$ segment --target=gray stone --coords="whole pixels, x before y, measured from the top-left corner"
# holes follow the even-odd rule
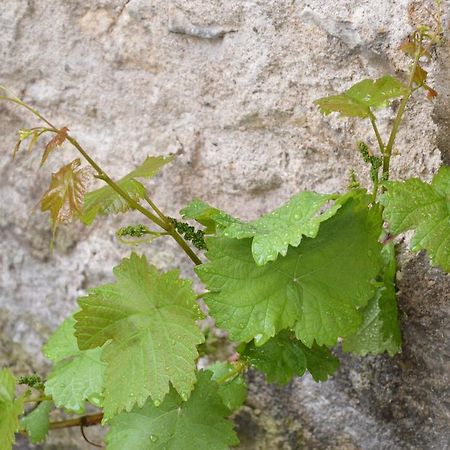
[[[360,79],[392,73],[405,78],[408,61],[398,50],[399,43],[426,17],[433,0],[333,0],[256,0],[234,1],[202,0],[114,0],[53,2],[49,0],[3,0],[0,4],[0,83],[8,86],[60,126],[67,126],[109,173],[118,178],[150,154],[176,154],[175,162],[148,184],[155,202],[171,216],[195,196],[248,220],[279,205],[300,190],[338,191],[346,188],[350,167],[359,172],[363,184],[368,183],[368,171],[354,150],[358,138],[376,146],[368,123],[321,116],[312,100],[347,88]],[[400,290],[404,352],[392,359],[383,356],[360,359],[344,355],[342,369],[331,381],[316,385],[308,376],[283,388],[267,386],[261,376],[249,373],[251,397],[236,419],[244,449],[449,449],[448,369],[449,363],[448,276],[430,267],[423,255],[413,256],[402,246]],[[89,288],[112,279],[111,267],[130,251],[115,239],[114,230],[139,218],[115,216],[99,220],[89,229],[77,224],[59,230],[54,253],[49,246],[51,232],[47,217],[38,212],[38,200],[49,184],[50,173],[76,156],[67,146],[51,155],[48,166],[38,171],[40,154],[21,152],[14,163],[9,156],[17,128],[38,125],[34,117],[14,106],[0,103],[0,199],[0,365],[11,366],[15,372],[48,370],[49,365],[39,353],[40,346],[63,319],[75,309],[76,298]],[[431,84],[439,93],[434,105],[419,93],[407,108],[405,125],[399,135],[392,162],[392,178],[418,176],[429,180],[443,161],[449,165],[449,46],[445,44],[437,49],[435,61],[427,66]],[[192,275],[191,265],[171,241],[158,241],[143,250],[158,268],[180,267],[185,275]],[[90,448],[77,431],[54,432],[46,448]],[[393,119],[394,108],[379,112],[382,134]],[[442,1],[442,11],[448,12],[449,1]],[[96,430],[88,430],[94,442]]]

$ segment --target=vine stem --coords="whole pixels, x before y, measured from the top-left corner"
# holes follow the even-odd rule
[[[103,418],[103,413],[95,413],[97,414],[86,415],[71,419],[68,419],[49,423],[49,429],[57,429],[84,426],[84,427],[97,425],[100,424]]]
[[[106,174],[103,170],[90,156],[74,138],[69,135],[68,134],[67,139],[80,153],[97,172],[98,178],[102,179],[106,183],[123,198],[125,199],[131,208],[140,212],[150,220],[169,233],[169,235],[173,238],[189,257],[195,265],[201,264],[201,261],[184,240],[176,231],[168,220],[160,211],[152,201],[151,203],[158,212],[158,216],[145,208],[135,200]],[[148,200],[150,200],[147,195]]]
[[[192,261],[196,265],[200,265],[201,261],[198,257],[178,232],[174,228],[167,218],[157,207],[151,199],[146,195],[145,199],[158,215],[154,214],[136,201],[116,183],[111,179],[108,175],[91,157],[78,142],[76,139],[67,134],[67,140],[71,143],[93,168],[97,173],[97,178],[101,179],[107,184],[125,200],[131,208],[137,210],[151,221],[167,232],[178,244]],[[50,127],[49,131],[56,133],[60,130],[41,114],[36,110],[15,96],[14,97],[6,96],[0,96],[0,100],[6,100],[17,104],[25,108],[45,123]],[[10,93],[10,91],[2,86],[0,86],[5,92]]]
[[[391,132],[383,154],[383,167],[382,165],[383,180],[389,180],[390,161],[394,144],[400,126],[406,106],[412,94],[414,78],[421,54],[420,49],[423,35],[419,34],[419,44],[416,51],[408,83],[408,89],[401,101],[396,117],[395,117]]]

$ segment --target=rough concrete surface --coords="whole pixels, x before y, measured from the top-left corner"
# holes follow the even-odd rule
[[[376,144],[367,123],[321,116],[312,103],[315,98],[342,90],[361,79],[391,73],[404,77],[407,61],[397,47],[417,23],[426,20],[432,0],[238,0],[102,0],[98,1],[2,0],[0,4],[0,83],[9,87],[61,126],[67,126],[112,176],[121,176],[148,154],[176,154],[176,161],[148,184],[155,200],[171,216],[194,197],[200,197],[243,218],[252,218],[278,205],[300,190],[339,191],[347,187],[349,168],[354,168],[366,183],[368,174],[353,149],[358,138]],[[450,362],[449,277],[430,267],[424,255],[411,255],[402,244],[399,284],[404,350],[396,358],[343,356],[342,368],[330,382],[315,384],[308,376],[282,388],[267,385],[262,377],[249,373],[250,399],[236,418],[242,449],[393,449],[442,450],[450,448],[449,376]],[[75,155],[68,149],[54,153],[48,167],[37,171],[40,155],[21,153],[13,164],[10,154],[17,128],[38,125],[31,115],[12,106],[0,104],[0,366],[10,366],[16,372],[48,370],[48,364],[39,353],[39,348],[64,317],[74,310],[76,297],[95,285],[112,279],[111,267],[130,251],[115,240],[114,232],[123,222],[121,216],[98,220],[89,230],[77,224],[60,230],[54,254],[49,247],[51,232],[48,220],[36,207],[49,182],[49,174]],[[429,180],[442,162],[450,163],[449,135],[450,55],[448,43],[441,45],[429,67],[430,83],[440,94],[433,104],[418,94],[407,108],[406,125],[400,133],[393,162],[393,177],[419,176]],[[191,273],[190,264],[171,242],[157,242],[144,251],[159,268],[181,267],[185,274]],[[88,449],[78,432],[54,432],[45,449]],[[383,133],[395,112],[392,108],[379,114]],[[447,13],[449,1],[442,1],[442,10]],[[22,440],[16,448],[29,448]]]

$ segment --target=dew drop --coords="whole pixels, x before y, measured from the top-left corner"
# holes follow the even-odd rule
[[[158,440],[158,436],[152,434],[150,435],[150,439],[152,442],[156,442]]]
[[[254,338],[256,344],[260,343],[262,341],[263,337],[263,335],[261,334],[257,334]]]
[[[154,402],[155,407],[159,407],[161,403],[160,401],[156,400]]]

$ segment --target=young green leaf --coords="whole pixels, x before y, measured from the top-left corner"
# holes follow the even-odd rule
[[[423,249],[427,251],[433,265],[440,267],[447,272],[450,272],[450,167],[442,166],[429,184],[415,178],[402,182],[386,182],[387,192],[381,197],[381,203],[385,206],[384,217],[388,223],[391,231],[394,235],[413,229],[415,233],[411,241],[411,249],[415,252]]]
[[[312,238],[317,235],[320,223],[334,215],[342,205],[336,202],[331,207],[320,213],[321,209],[336,196],[314,193],[316,192],[301,192],[290,199],[286,204],[270,213],[264,215],[260,218],[249,223],[236,222],[225,229],[223,235],[227,237],[240,239],[247,238],[253,238],[252,245],[252,253],[257,265],[263,265],[270,261],[275,261],[279,254],[285,256],[289,246],[297,247],[304,236]]]
[[[5,368],[0,371],[0,450],[11,450],[15,440],[15,432],[17,432],[19,428],[19,421],[18,417],[23,413],[23,397],[15,398],[16,379],[8,369]]]
[[[247,389],[245,381],[242,375],[238,374],[233,377],[231,375],[235,369],[233,364],[225,362],[217,362],[207,367],[208,371],[212,372],[211,380],[215,381],[219,384],[218,392],[225,406],[232,412],[240,408],[245,401],[247,394]],[[227,379],[230,374],[230,380]],[[225,382],[220,382],[225,379]]]
[[[222,229],[238,221],[228,214],[216,208],[211,206],[199,199],[195,199],[179,212],[184,219],[190,219],[195,220],[207,228],[203,231],[208,234],[216,232],[216,228],[217,226]]]
[[[81,162],[78,158],[64,166],[57,172],[52,175],[50,187],[41,199],[41,211],[50,211],[50,215],[53,225],[53,231],[55,231],[57,226],[62,223],[68,223],[75,217],[79,216],[81,213],[86,184],[88,177],[88,172],[87,168],[80,168]]]
[[[379,287],[374,296],[362,311],[364,319],[362,324],[355,334],[345,339],[343,345],[344,351],[350,352],[364,356],[368,354],[379,354],[386,351],[392,356],[399,352],[401,348],[401,338],[399,325],[397,315],[396,291],[395,287],[396,265],[395,250],[393,244],[387,244],[383,249],[382,254],[384,262],[382,273],[383,284]]]
[[[36,444],[42,442],[45,438],[48,432],[49,424],[49,414],[52,408],[53,403],[50,401],[43,401],[31,412],[24,417],[20,422],[21,426],[25,429],[30,439],[31,443]]]
[[[101,349],[80,350],[74,335],[75,318],[71,317],[64,321],[49,339],[43,348],[44,355],[55,363],[54,367],[47,378],[45,385],[45,394],[52,396],[55,406],[80,413],[84,411],[85,401],[90,400],[96,403],[101,398],[104,386],[104,376],[106,365],[101,359]]]
[[[93,222],[97,215],[102,215],[122,213],[129,209],[128,203],[113,189],[109,186],[105,186],[101,188],[86,194],[83,209],[83,213],[81,219],[83,223],[89,225]],[[135,201],[140,201],[143,197],[145,193],[145,187],[135,178],[151,178],[159,172],[164,165],[172,161],[172,156],[166,157],[159,156],[155,157],[148,156],[142,164],[131,172],[115,183]]]
[[[355,117],[353,116],[364,118],[369,117],[371,113],[370,108],[378,108],[385,107],[391,99],[402,97],[408,92],[408,88],[400,81],[387,75],[375,80],[367,79],[361,81],[357,83],[340,95],[335,95],[321,98],[314,102],[320,109],[323,114],[327,115],[333,112],[339,112],[342,116]]]
[[[198,355],[196,346],[204,341],[204,337],[196,323],[201,316],[190,281],[180,279],[178,271],[161,273],[153,266],[149,265],[145,257],[132,253],[130,259],[124,259],[114,270],[117,282],[91,290],[88,296],[79,299],[81,311],[75,314],[76,323],[75,327],[80,349],[85,350],[101,346],[109,341],[104,349],[102,358],[108,365],[106,372],[104,409],[105,417],[109,418],[125,409],[130,412],[134,405],[143,406],[149,396],[156,403],[161,403],[165,396],[169,391],[169,382],[183,398],[187,399],[195,382],[195,361]]]
[[[293,377],[303,375],[308,368],[315,381],[326,381],[329,375],[333,374],[339,366],[339,361],[331,353],[328,348],[324,346],[320,347],[314,343],[311,349],[307,347],[295,337],[294,333],[286,330],[283,330],[260,347],[255,346],[253,341],[246,345],[245,349],[241,355],[243,359],[253,366],[265,373],[267,378],[268,382],[273,383],[285,384],[291,381]]]
[[[136,407],[130,412],[121,414],[111,419],[110,430],[106,437],[106,442],[109,450],[121,450],[125,449],[142,450],[164,449],[169,450],[226,450],[239,443],[231,421],[225,419],[230,413],[229,409],[222,403],[217,384],[211,380],[211,374],[207,372],[199,372],[196,386],[189,399],[185,403],[172,387],[162,404],[158,408],[148,401],[141,409]]]
[[[207,258],[211,261],[196,268],[198,275],[211,292],[204,296],[210,312],[219,326],[229,331],[231,338],[237,341],[247,342],[255,338],[256,345],[261,345],[284,328],[294,327],[298,338],[309,347],[315,340],[320,345],[334,345],[338,337],[346,336],[355,332],[361,320],[359,308],[367,304],[374,290],[372,279],[378,274],[381,267],[380,255],[381,245],[377,242],[381,231],[381,216],[378,208],[368,209],[369,198],[365,195],[354,193],[334,216],[322,224],[316,239],[304,238],[297,248],[290,247],[286,256],[260,267],[254,264],[250,239],[209,238]]]

